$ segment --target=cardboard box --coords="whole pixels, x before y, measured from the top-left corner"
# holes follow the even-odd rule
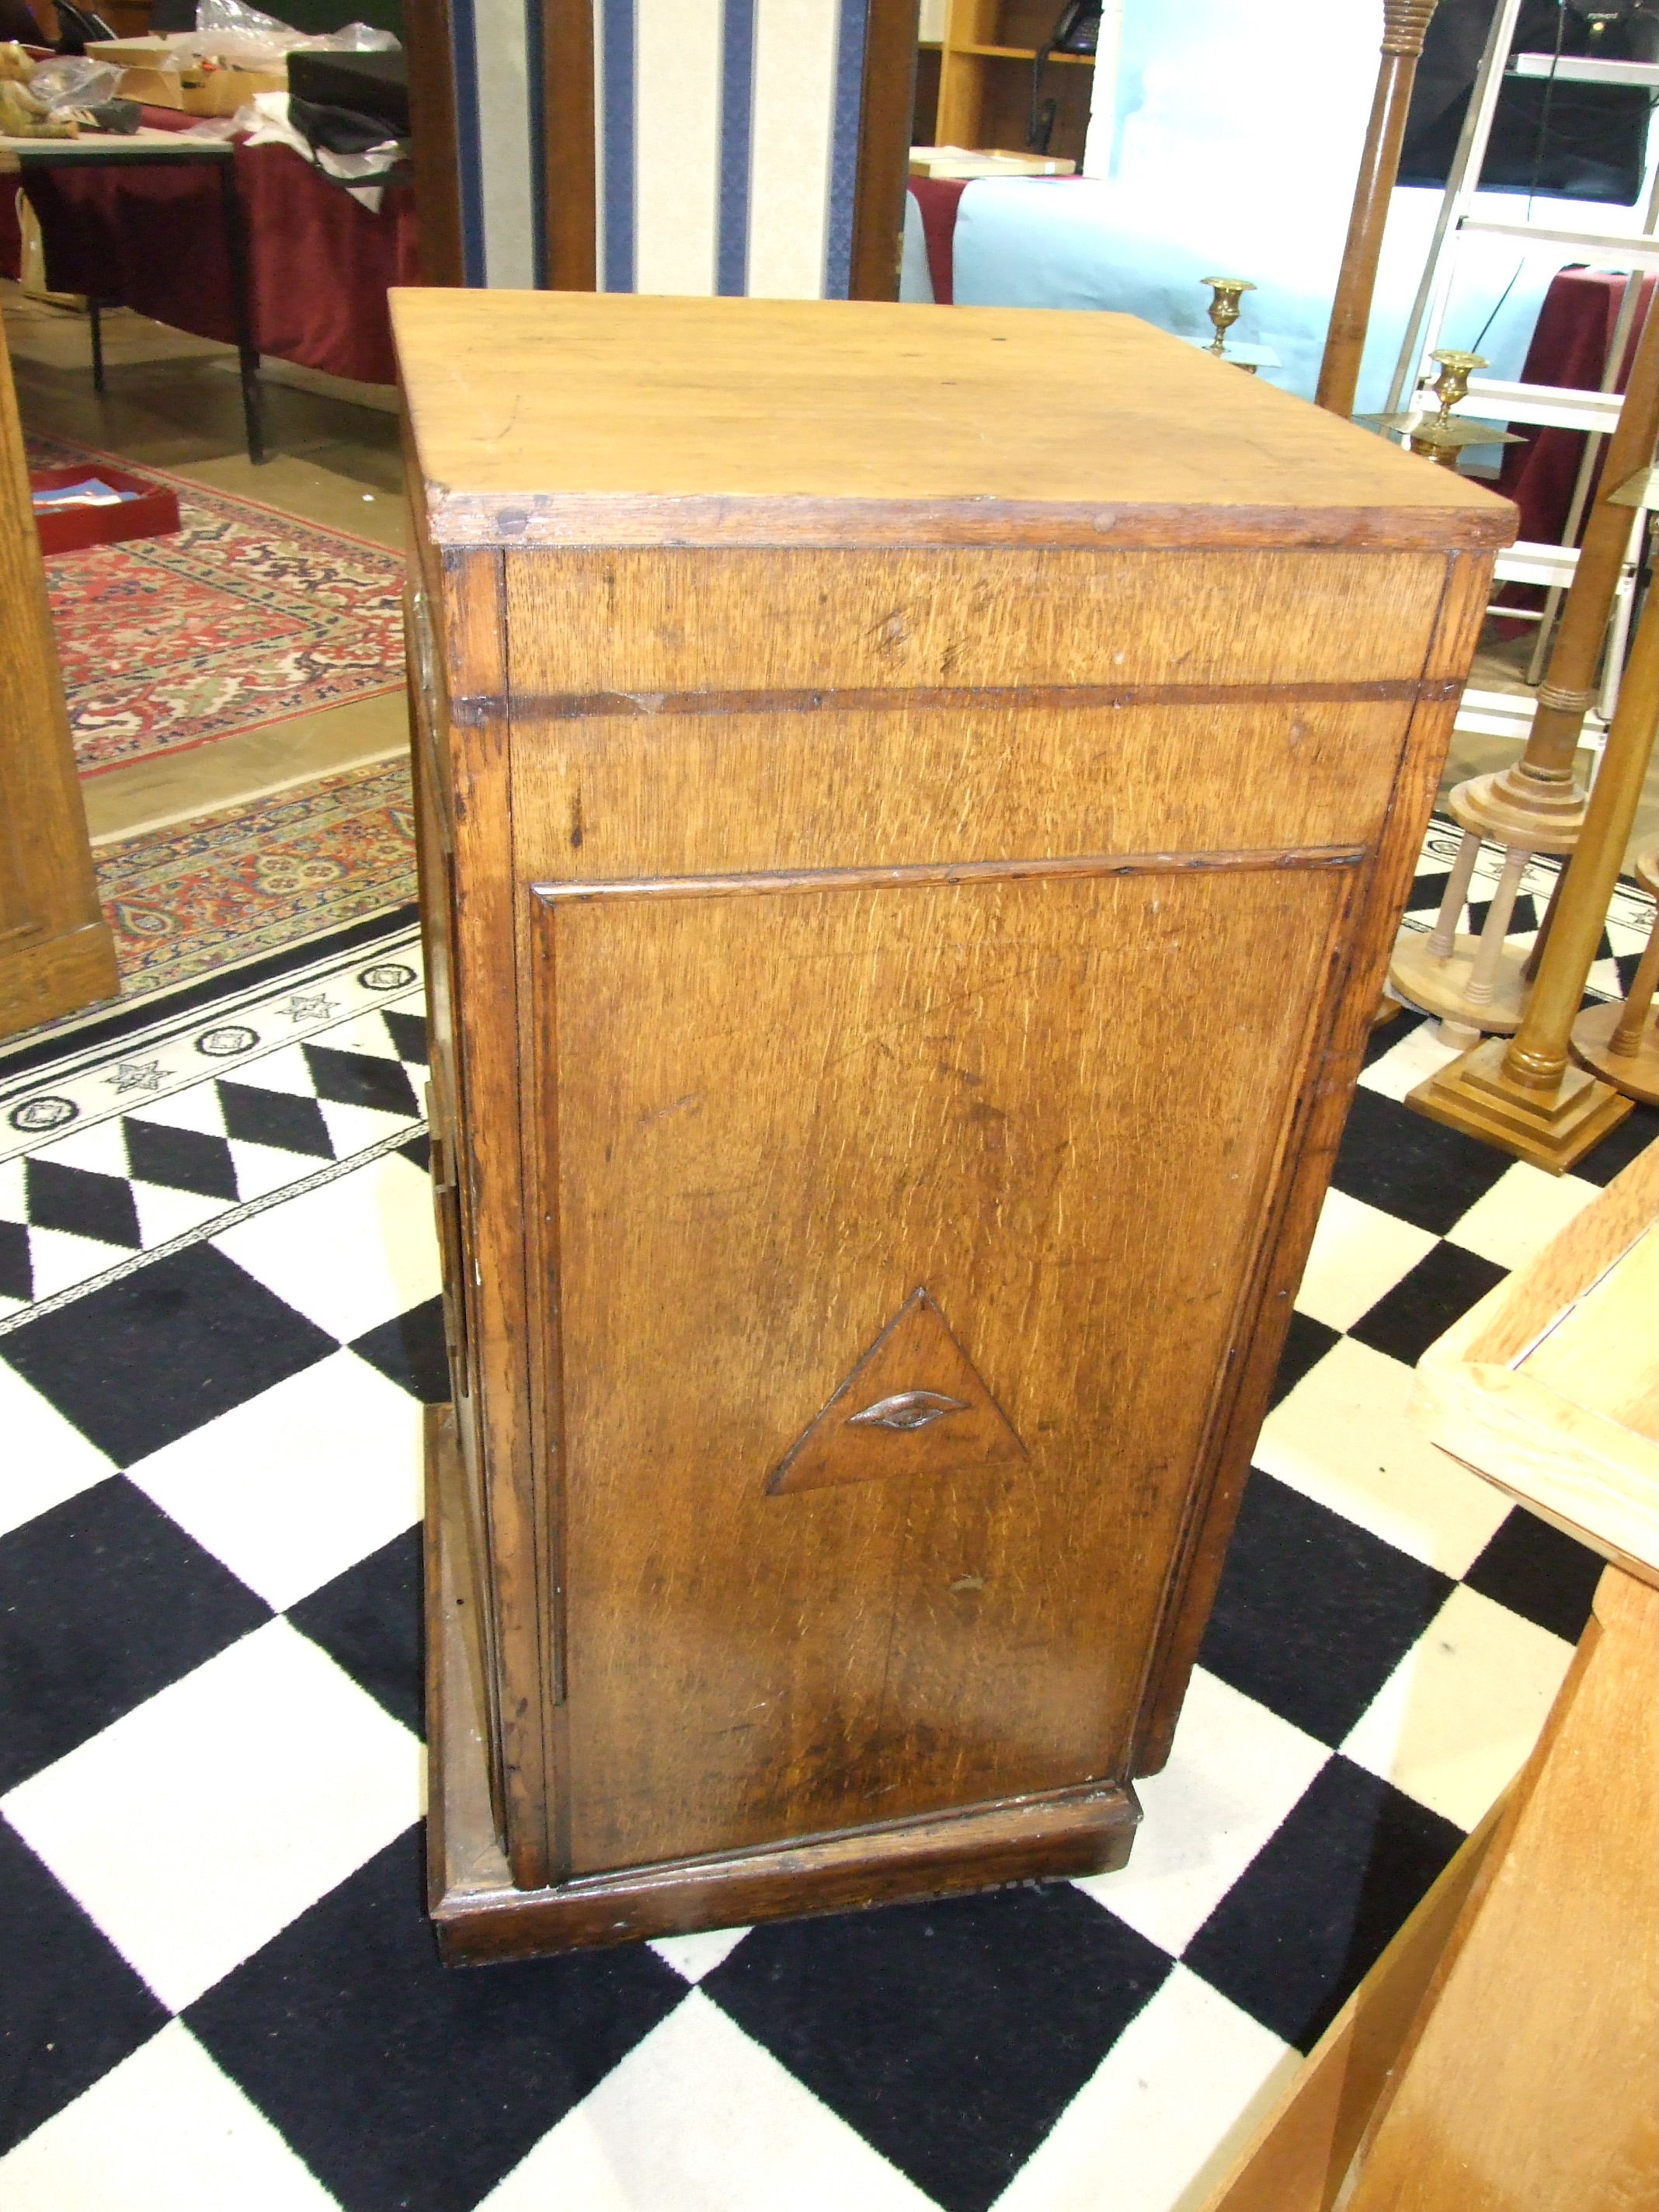
[[[229,116],[258,93],[288,90],[287,64],[283,61],[258,69],[215,64],[211,58],[181,53],[176,42],[159,36],[92,43],[87,48],[88,58],[113,63],[124,68],[119,96],[199,116]],[[161,66],[170,56],[180,64],[177,68]]]
[[[192,65],[181,71],[129,68],[125,71],[119,87],[120,96],[155,106],[171,107],[197,116],[230,116],[258,93],[288,90],[286,70],[262,70],[228,68],[208,70]]]

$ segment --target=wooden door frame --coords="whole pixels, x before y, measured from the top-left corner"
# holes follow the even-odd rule
[[[450,0],[404,0],[410,121],[411,164],[422,279],[428,285],[461,286],[466,283],[453,24]]]
[[[592,291],[598,286],[598,202],[596,169],[597,134],[593,0],[542,0],[542,94],[544,152],[544,247],[546,284],[552,289]]]
[[[854,193],[849,298],[894,301],[898,295],[919,40],[920,0],[867,0],[858,153]]]

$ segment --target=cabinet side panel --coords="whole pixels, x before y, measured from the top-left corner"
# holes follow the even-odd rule
[[[509,732],[505,715],[448,729],[453,836],[453,975],[459,1098],[454,1170],[464,1187],[468,1248],[463,1253],[472,1370],[477,1379],[476,1425],[488,1528],[488,1561],[499,1674],[500,1752],[508,1856],[520,1887],[537,1887],[549,1879],[542,1584],[543,1529],[532,1467],[526,1358],[526,1256],[520,1136]],[[441,564],[441,659],[452,686],[500,690],[504,677],[504,607],[500,554],[444,555]]]
[[[1421,848],[1454,721],[1458,693],[1468,673],[1491,589],[1492,556],[1468,553],[1446,556],[1444,585],[1423,665],[1423,678],[1455,686],[1449,699],[1421,704],[1411,720],[1355,930],[1347,945],[1324,1040],[1304,1085],[1283,1182],[1262,1253],[1262,1269],[1235,1392],[1224,1407],[1205,1479],[1192,1500],[1192,1514],[1152,1664],[1132,1772],[1154,1773],[1165,1763],[1182,1698],[1213,1599],[1298,1287],[1350,1106],[1404,903]]]
[[[568,1564],[569,1864],[574,1873],[740,1846],[1113,1778],[1127,1762],[1146,1649],[1240,1312],[1356,867],[1308,861],[1218,871],[1170,862],[1128,874],[1035,869],[894,884],[669,886],[635,895],[549,887],[537,901],[557,1002],[537,1007],[539,1112],[556,1102],[561,1430]],[[1194,1008],[1217,1015],[1217,1037],[1194,1036]]]

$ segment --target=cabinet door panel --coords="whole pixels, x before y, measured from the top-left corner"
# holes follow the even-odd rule
[[[575,1873],[894,1818],[1121,1773],[1163,1588],[1253,1283],[1292,1103],[1323,1006],[1355,871],[1326,865],[1206,872],[1179,865],[1127,876],[1021,869],[958,881],[675,884],[632,892],[553,884],[536,892],[540,1196],[557,1318],[550,1457],[568,1698],[564,1796]],[[772,1478],[821,1413],[830,1472],[802,1488]],[[955,1366],[933,1322],[858,1364],[919,1289],[961,1358]],[[981,1395],[1018,1440],[1007,1449]]]

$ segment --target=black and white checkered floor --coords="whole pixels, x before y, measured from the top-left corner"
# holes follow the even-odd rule
[[[419,1401],[445,1394],[420,1117],[419,951],[405,919],[0,1060],[0,2208],[9,2212],[822,2212],[1170,2211],[1188,2206],[1528,1750],[1585,1617],[1597,1564],[1429,1448],[1405,1416],[1412,1364],[1425,1345],[1659,1131],[1641,1111],[1571,1176],[1555,1181],[1410,1115],[1397,1101],[1439,1052],[1412,1017],[1378,1035],[1326,1207],[1232,1554],[1169,1770],[1145,1786],[1146,1821],[1128,1869],[1111,1877],[469,1972],[440,1969],[422,1909],[417,1637]],[[1633,906],[1599,981],[1638,951],[1646,916]],[[1416,902],[1429,910],[1450,842],[1431,838]]]

